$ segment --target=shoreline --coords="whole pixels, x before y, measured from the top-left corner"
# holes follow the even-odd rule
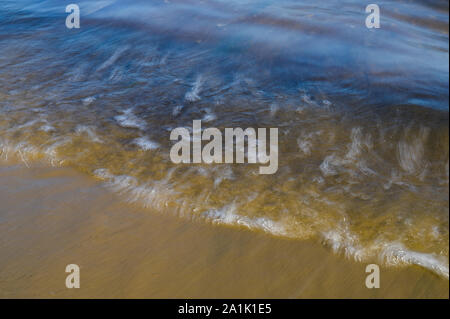
[[[237,228],[185,220],[169,214],[162,214],[122,201],[120,196],[105,189],[99,181],[68,168],[56,168],[40,166],[27,167],[9,163],[0,166],[0,298],[386,298],[449,298],[448,281],[417,266],[394,268],[381,266],[381,289],[369,289],[365,288],[365,265],[336,255],[318,243],[281,238]],[[72,263],[80,265],[81,289],[69,289],[65,288],[65,266]]]

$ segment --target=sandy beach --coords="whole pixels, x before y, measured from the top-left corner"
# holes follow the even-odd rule
[[[448,281],[420,267],[389,268],[381,267],[381,289],[366,289],[365,284],[365,264],[355,262],[333,254],[318,243],[283,239],[242,229],[190,221],[124,203],[118,195],[111,193],[98,181],[69,169],[38,166],[27,168],[23,165],[3,164],[0,169],[0,298],[275,298],[449,298]],[[65,288],[65,266],[72,263],[80,265],[81,289],[69,289]]]

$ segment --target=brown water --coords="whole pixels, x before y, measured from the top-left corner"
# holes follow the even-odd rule
[[[75,30],[66,29],[64,7],[57,1],[2,1],[0,7],[0,158],[23,162],[27,167],[43,164],[73,169],[100,182],[123,200],[145,208],[148,215],[140,215],[144,224],[155,213],[180,218],[180,223],[200,224],[210,232],[222,232],[216,225],[228,225],[240,234],[242,230],[278,237],[275,241],[292,240],[298,245],[303,241],[311,242],[343,259],[364,263],[375,262],[387,267],[419,266],[436,275],[448,286],[449,226],[448,1],[381,1],[382,28],[366,29],[364,7],[357,1],[241,1],[171,1],[167,3],[143,1],[81,2],[82,28]],[[188,126],[200,119],[205,127],[277,127],[279,131],[279,169],[275,175],[258,175],[258,164],[174,165],[169,158],[171,129]],[[134,240],[146,243],[145,235]]]

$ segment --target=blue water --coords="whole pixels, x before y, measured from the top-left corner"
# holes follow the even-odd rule
[[[367,29],[365,25],[365,4],[359,1],[123,1],[79,1],[82,28],[69,30],[65,28],[65,1],[2,1],[1,24],[2,34],[31,34],[52,28],[54,40],[48,44],[53,52],[69,49],[72,53],[66,64],[76,63],[91,52],[101,55],[114,50],[117,46],[131,44],[136,51],[150,49],[156,44],[160,50],[174,49],[181,51],[188,49],[201,53],[207,50],[201,61],[195,61],[197,69],[213,66],[224,77],[237,70],[259,73],[264,86],[269,85],[274,92],[302,89],[316,91],[320,90],[343,98],[347,103],[364,104],[381,107],[396,104],[412,104],[444,110],[448,110],[448,1],[377,1],[381,11],[381,29]],[[130,68],[140,62],[130,61]]]

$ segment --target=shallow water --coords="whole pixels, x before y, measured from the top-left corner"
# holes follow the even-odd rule
[[[81,29],[65,28],[65,5],[58,1],[1,1],[0,8],[0,154],[4,159],[14,157],[31,166],[35,160],[72,167],[102,180],[126,199],[180,217],[245,228],[300,240],[309,239],[322,243],[337,253],[361,261],[377,260],[387,265],[417,264],[448,279],[449,224],[448,1],[378,1],[381,11],[381,28],[368,30],[365,25],[365,7],[357,1],[206,1],[171,1],[81,1]],[[258,175],[258,166],[249,164],[175,165],[169,160],[170,132],[175,127],[189,127],[200,118],[204,127],[279,127],[279,169],[275,175]]]

